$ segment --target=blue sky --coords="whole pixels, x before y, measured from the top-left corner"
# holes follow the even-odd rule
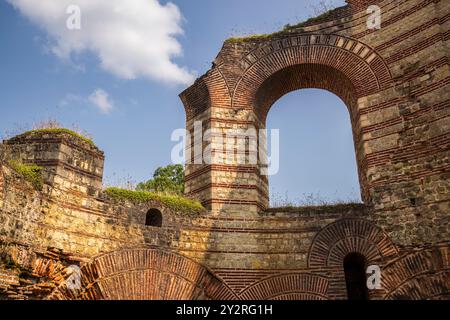
[[[95,47],[98,51],[81,48],[78,52],[65,56],[60,52],[66,47],[60,43],[55,50],[55,36],[59,31],[51,29],[59,22],[46,15],[46,6],[30,7],[37,1],[25,0],[0,0],[0,89],[0,134],[25,129],[35,123],[50,117],[69,127],[75,125],[90,133],[96,143],[106,153],[105,182],[109,184],[121,184],[130,179],[138,182],[150,177],[155,168],[170,163],[170,153],[174,143],[169,140],[172,130],[185,127],[185,113],[177,94],[185,89],[186,78],[200,75],[208,70],[227,37],[276,31],[288,23],[295,23],[306,19],[313,14],[312,6],[318,1],[220,0],[171,1],[177,8],[162,1],[147,0],[155,4],[165,19],[149,31],[156,36],[141,37],[142,45],[137,45],[138,50],[126,50],[127,43],[120,44],[121,33],[101,30],[100,34],[115,37],[117,47],[94,43],[96,29],[92,29],[93,36],[84,38],[85,44]],[[268,127],[281,129],[280,173],[270,179],[272,191],[283,196],[288,192],[289,199],[299,199],[303,193],[319,193],[324,197],[335,199],[360,198],[350,123],[345,105],[333,94],[320,90],[301,90],[282,97],[271,110],[268,119]],[[129,69],[117,69],[108,65],[106,56],[117,50],[115,58],[136,61]],[[153,52],[164,52],[167,59],[155,62],[144,56]],[[113,24],[112,17],[99,15],[100,10],[95,12],[97,20]],[[157,31],[160,25],[165,25],[166,33]],[[330,1],[341,6],[344,0]],[[168,68],[159,71],[161,64]],[[130,28],[138,28],[131,21]],[[143,64],[145,72],[139,73]],[[101,4],[103,0],[92,0]],[[17,9],[10,4],[16,3]],[[146,0],[137,0],[144,4]]]

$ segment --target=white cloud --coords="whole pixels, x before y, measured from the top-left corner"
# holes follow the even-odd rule
[[[103,113],[108,114],[113,108],[114,103],[112,101],[109,97],[108,93],[105,91],[101,89],[96,89],[89,97],[89,101]]]
[[[24,15],[47,32],[51,39],[51,51],[60,58],[69,60],[72,55],[88,51],[97,55],[103,69],[121,78],[132,79],[143,77],[167,83],[172,83],[188,85],[194,80],[194,73],[178,65],[171,60],[182,54],[182,48],[175,36],[183,34],[181,26],[182,16],[177,6],[171,3],[161,5],[158,0],[11,0],[7,0]],[[67,26],[67,20],[72,16],[66,12],[69,5],[78,5],[81,10],[81,30],[70,30]]]
[[[65,107],[75,102],[76,103],[84,100],[81,96],[70,93],[68,93],[64,98],[59,101],[58,106],[63,107]]]

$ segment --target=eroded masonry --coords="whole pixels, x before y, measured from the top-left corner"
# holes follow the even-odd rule
[[[187,116],[187,129],[193,130],[194,121],[202,121],[205,129],[264,128],[267,114],[273,103],[290,91],[305,88],[320,88],[336,93],[346,104],[351,117],[363,204],[281,210],[269,207],[267,177],[260,174],[260,165],[222,164],[187,165],[185,180],[188,195],[199,200],[206,209],[189,211],[157,198],[141,199],[102,191],[103,153],[91,142],[67,132],[34,131],[13,138],[0,145],[0,297],[7,299],[338,299],[357,298],[380,299],[450,299],[450,59],[450,2],[443,0],[348,0],[348,5],[320,17],[273,34],[227,40],[208,72],[181,94]],[[364,283],[366,266],[379,265],[382,277],[380,289],[368,290]],[[382,10],[382,28],[368,30],[366,7],[376,3]],[[43,167],[41,185],[33,179],[33,172],[20,172],[14,161]],[[67,281],[76,266],[81,270],[80,286],[69,286]],[[213,138],[208,148],[216,149]]]

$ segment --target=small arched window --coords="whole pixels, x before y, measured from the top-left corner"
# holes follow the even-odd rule
[[[147,226],[160,227],[162,226],[162,214],[160,210],[154,208],[152,209],[151,209],[147,212],[146,217],[145,225]]]
[[[348,299],[351,300],[368,300],[368,292],[366,274],[366,260],[364,256],[358,253],[350,253],[345,257],[344,262],[344,268]]]

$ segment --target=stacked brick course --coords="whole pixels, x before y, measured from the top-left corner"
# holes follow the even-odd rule
[[[75,137],[57,134],[20,136],[0,146],[0,253],[11,258],[14,265],[0,265],[0,286],[6,298],[100,299],[347,299],[344,260],[351,253],[360,253],[369,265],[378,265],[382,272],[382,288],[368,292],[371,299],[448,299],[450,290],[450,169],[449,165],[450,147],[450,73],[449,64],[450,2],[442,0],[376,1],[354,0],[333,15],[273,35],[226,41],[211,69],[181,95],[187,114],[187,129],[194,133],[195,121],[202,121],[202,132],[213,129],[214,134],[204,147],[213,150],[213,163],[188,164],[185,177],[187,193],[201,200],[208,211],[193,217],[174,212],[157,202],[137,204],[110,199],[102,191],[103,153],[92,145]],[[229,129],[263,128],[271,106],[285,93],[303,88],[321,88],[335,93],[346,103],[351,117],[361,188],[364,205],[284,210],[268,208],[268,178],[260,173],[262,164],[227,163],[218,138]],[[45,166],[45,185],[41,192],[16,175],[4,158],[12,158]],[[367,4],[378,4],[382,10],[382,29],[367,30]],[[70,264],[81,266],[82,286],[77,290],[69,290],[64,282]],[[163,217],[162,228],[145,226],[145,214],[151,208],[161,210]],[[36,285],[37,278],[42,280],[42,287]]]

